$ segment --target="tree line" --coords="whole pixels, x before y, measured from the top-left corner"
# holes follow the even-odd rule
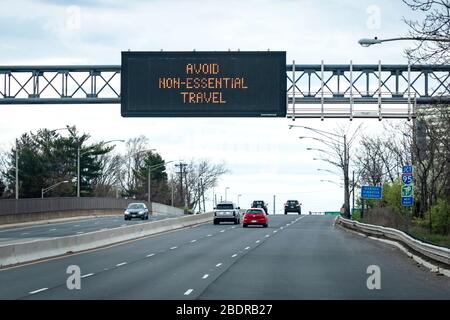
[[[167,171],[167,161],[157,152],[150,148],[148,138],[142,135],[125,141],[125,152],[121,154],[115,151],[115,145],[107,141],[91,142],[91,134],[79,132],[75,126],[68,126],[68,135],[56,130],[40,129],[35,132],[24,133],[18,138],[11,149],[0,153],[0,198],[5,199],[15,198],[16,174],[16,156],[18,161],[19,198],[38,198],[42,196],[42,189],[58,185],[45,193],[45,197],[73,197],[77,195],[77,183],[78,169],[80,173],[80,197],[123,197],[144,200],[148,199],[148,185],[149,167],[151,171],[150,188],[152,201],[190,209],[204,209],[204,202],[210,199],[204,194],[217,185],[219,178],[228,171],[223,163],[215,164],[206,159],[197,160],[192,159],[182,164],[183,169],[181,173],[175,170],[169,175]]]

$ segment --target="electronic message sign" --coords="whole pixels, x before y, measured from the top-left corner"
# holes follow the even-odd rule
[[[121,112],[123,117],[286,117],[286,52],[242,52],[133,52],[122,52],[121,81]]]

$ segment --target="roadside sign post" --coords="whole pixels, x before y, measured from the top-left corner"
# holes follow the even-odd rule
[[[402,173],[401,180],[402,178],[401,199],[401,205],[407,207],[412,207],[414,203],[414,189],[413,182],[414,182],[412,166],[410,165],[404,165],[402,168]]]
[[[361,215],[361,219],[363,218],[364,214],[365,199],[370,199],[381,200],[382,198],[382,187],[380,186],[362,186],[361,189],[361,198],[362,204]]]

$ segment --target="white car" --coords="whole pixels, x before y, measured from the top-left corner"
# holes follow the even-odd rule
[[[219,222],[234,222],[234,224],[240,224],[241,216],[240,211],[240,207],[238,207],[232,202],[220,202],[214,209],[214,224],[216,225],[221,223]]]

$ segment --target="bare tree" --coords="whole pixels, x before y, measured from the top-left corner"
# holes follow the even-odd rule
[[[119,182],[120,172],[123,161],[122,156],[118,155],[105,154],[105,155],[100,156],[100,160],[102,167],[102,173],[94,182],[94,197],[115,197],[119,189]]]
[[[204,198],[207,201],[206,192],[216,186],[220,177],[228,172],[228,169],[226,168],[224,163],[215,164],[206,159],[201,160],[192,160],[187,163],[186,170],[184,177],[177,176],[172,178],[172,180],[169,184],[173,186],[180,186],[179,179],[183,177],[184,192],[184,196],[186,199],[186,203],[188,207],[195,210],[196,209],[200,210]],[[182,202],[178,195],[178,203]]]
[[[139,176],[139,170],[143,167],[145,163],[143,153],[144,151],[149,149],[148,144],[148,140],[149,139],[142,135],[135,138],[128,140],[126,144],[126,151],[124,155],[121,160],[122,164],[117,177],[122,190],[125,196],[135,196],[138,191],[141,180]]]
[[[438,41],[433,41],[433,39],[450,39],[450,0],[402,0],[414,11],[418,11],[423,12],[425,16],[422,21],[414,20],[403,18],[406,24],[410,27],[409,36],[427,39],[427,41],[421,40],[417,41],[415,47],[406,50],[406,54],[413,62],[418,63],[449,64],[450,60],[450,42]]]

